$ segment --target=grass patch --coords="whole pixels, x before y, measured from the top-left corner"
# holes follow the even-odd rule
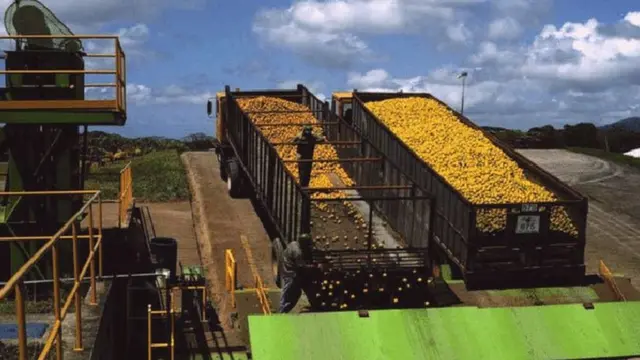
[[[153,152],[140,157],[131,159],[133,183],[133,195],[138,201],[157,202],[163,202],[185,200],[189,199],[189,189],[185,170],[177,151],[171,150]],[[91,170],[85,186],[88,189],[102,189],[103,199],[118,199],[120,172],[129,160],[119,161]]]
[[[603,150],[590,148],[583,148],[571,147],[567,150],[577,153],[593,156],[601,159],[610,161],[617,164],[625,165],[640,169],[640,158],[636,158],[617,153],[607,152]]]

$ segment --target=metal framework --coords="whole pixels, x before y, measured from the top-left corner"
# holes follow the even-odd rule
[[[107,53],[96,53],[82,54],[83,58],[93,59],[98,58],[111,58],[115,60],[115,68],[107,69],[60,69],[30,70],[1,70],[0,74],[7,75],[40,75],[51,74],[74,75],[114,75],[114,82],[108,83],[89,83],[82,85],[86,88],[115,88],[115,95],[114,99],[92,100],[14,100],[0,101],[0,110],[3,114],[3,122],[10,123],[12,119],[20,123],[25,123],[25,116],[16,116],[12,115],[7,118],[7,112],[12,112],[28,110],[30,112],[39,111],[61,111],[69,113],[73,111],[92,112],[104,112],[116,114],[121,118],[116,121],[124,120],[126,111],[126,68],[125,55],[122,49],[118,36],[102,35],[22,35],[10,36],[0,36],[0,40],[43,39],[107,40],[113,42],[113,52]],[[104,122],[104,117],[98,118],[85,113],[80,123]],[[41,119],[34,119],[33,123],[42,123]],[[55,122],[55,118],[48,120]],[[109,124],[114,120],[105,123]]]
[[[54,235],[50,236],[44,245],[25,262],[17,272],[16,271],[0,290],[0,300],[6,299],[12,292],[15,296],[18,331],[19,359],[24,360],[28,359],[25,314],[23,286],[23,279],[27,273],[47,252],[51,251],[53,268],[53,296],[55,321],[38,359],[46,359],[55,343],[56,349],[56,359],[60,360],[62,356],[61,326],[73,301],[75,306],[76,325],[74,351],[83,351],[82,336],[82,325],[81,302],[79,291],[82,280],[89,270],[91,287],[90,296],[90,305],[97,306],[96,291],[96,279],[95,258],[98,254],[98,275],[102,277],[102,203],[99,191],[85,190],[83,191],[61,191],[27,192],[12,193],[8,192],[0,192],[0,196],[15,195],[23,196],[64,195],[92,195],[85,203]],[[59,241],[72,239],[73,250],[74,286],[61,307],[60,289],[59,252]],[[76,256],[78,252],[77,243],[81,238],[88,239],[90,252],[81,268]],[[89,220],[88,235],[79,235],[79,219],[88,211]],[[25,237],[1,238],[2,241],[28,241],[41,240],[43,236]],[[93,205],[98,202],[98,216],[97,233],[94,233],[94,226]],[[71,231],[71,235],[63,235]]]
[[[0,197],[9,196],[29,197],[46,196],[89,196],[82,207],[71,216],[54,235],[22,236],[10,236],[0,237],[0,242],[23,242],[46,241],[0,288],[0,300],[5,299],[13,293],[16,306],[16,313],[18,328],[19,360],[28,359],[26,340],[25,303],[24,284],[51,282],[54,288],[53,295],[55,321],[38,359],[47,359],[54,344],[56,348],[56,359],[62,359],[61,326],[73,301],[75,305],[76,325],[74,351],[83,351],[81,301],[79,291],[80,285],[88,280],[90,284],[90,305],[97,306],[96,280],[103,280],[116,277],[149,276],[149,274],[110,276],[103,276],[103,208],[100,190],[78,190],[74,191],[40,191],[0,192]],[[37,281],[25,281],[24,279],[28,273],[50,251],[52,255],[53,278]],[[60,240],[72,242],[73,269],[74,277],[70,279],[60,277]],[[119,199],[123,199],[120,205],[126,215],[129,207],[133,205],[132,196],[133,181],[130,166],[128,165],[121,172],[120,179],[121,189],[128,189],[128,195],[120,193]],[[83,265],[78,263],[78,248],[76,243],[80,240],[89,241],[89,252]],[[72,290],[61,306],[60,285],[66,282],[73,282]],[[80,221],[86,215],[88,219],[87,234],[80,234]],[[94,207],[97,203],[97,213],[94,217]],[[97,257],[97,275],[96,272],[96,255]]]

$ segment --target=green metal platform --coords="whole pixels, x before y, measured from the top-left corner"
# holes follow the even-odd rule
[[[640,302],[596,303],[594,309],[586,309],[582,304],[504,308],[457,307],[410,310],[392,310],[370,311],[368,317],[359,317],[358,312],[344,312],[291,315],[249,316],[249,323],[253,360],[383,360],[472,359],[476,360],[561,359],[583,359],[629,357],[640,355]]]

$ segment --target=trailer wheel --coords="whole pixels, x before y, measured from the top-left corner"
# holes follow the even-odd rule
[[[233,198],[237,198],[241,196],[242,192],[242,182],[239,163],[238,165],[237,160],[233,159],[227,162],[227,169],[226,173],[227,179],[227,187],[229,195]]]
[[[217,157],[219,165],[219,170],[220,176],[223,181],[227,181],[228,176],[227,175],[227,167],[226,160],[221,154],[217,154]]]
[[[281,280],[281,270],[283,253],[284,251],[282,243],[278,237],[272,243],[272,259],[271,263],[272,267],[272,272],[274,277],[274,281],[277,287],[281,288],[282,285]]]

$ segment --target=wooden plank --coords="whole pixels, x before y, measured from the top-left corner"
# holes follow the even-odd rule
[[[65,109],[88,110],[102,110],[117,111],[117,104],[115,100],[15,100],[11,101],[0,101],[0,110],[46,110]]]

